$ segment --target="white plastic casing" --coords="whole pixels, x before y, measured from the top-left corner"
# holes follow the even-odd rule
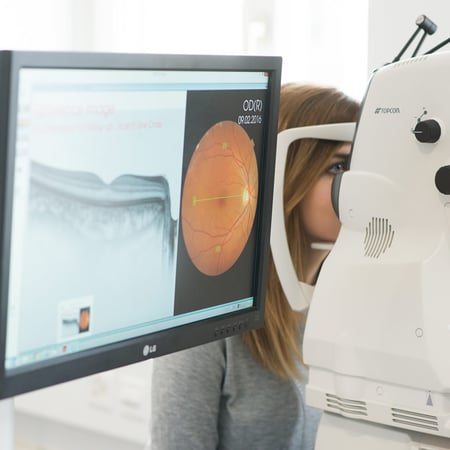
[[[370,83],[355,137],[349,171],[342,175],[339,194],[339,212],[342,228],[334,247],[323,265],[313,297],[307,321],[304,343],[304,358],[311,371],[306,397],[309,404],[346,416],[450,438],[450,196],[439,193],[435,183],[435,175],[440,167],[450,165],[450,141],[445,127],[450,121],[449,93],[450,67],[450,53],[443,52],[385,66],[374,74]],[[420,143],[412,131],[419,120],[435,119],[441,127],[441,137],[434,143]]]
[[[293,128],[282,131],[278,135],[277,142],[272,217],[270,244],[275,266],[284,292],[292,308],[298,311],[302,311],[308,308],[312,295],[313,287],[298,280],[292,263],[287,240],[284,213],[284,183],[286,162],[289,145],[295,141],[306,138],[311,138],[352,142],[355,129],[355,123],[340,123],[338,124],[331,124]]]

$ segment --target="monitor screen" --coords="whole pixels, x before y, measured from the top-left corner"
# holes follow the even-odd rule
[[[281,65],[279,57],[190,55],[149,55],[0,51],[0,205],[1,209],[0,352],[1,364],[0,399],[10,396],[187,348],[261,326],[263,321]]]

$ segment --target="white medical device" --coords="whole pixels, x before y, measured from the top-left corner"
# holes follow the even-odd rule
[[[272,214],[271,237],[271,250],[279,278],[285,294],[293,310],[302,311],[309,307],[314,287],[298,280],[290,256],[286,232],[284,213],[284,199],[283,201],[285,170],[286,162],[289,145],[296,140],[309,138],[352,142],[355,130],[355,123],[342,123],[310,126],[287,129],[278,134],[277,143]]]
[[[342,224],[338,239],[322,267],[308,315],[303,348],[305,361],[310,370],[307,391],[307,403],[332,414],[324,413],[315,449],[446,449],[450,447],[450,138],[447,129],[450,123],[448,100],[450,73],[450,53],[444,52],[414,58],[385,66],[374,73],[370,82],[355,133],[349,171],[335,178],[333,189],[333,201]],[[271,245],[276,267],[286,294],[294,309],[300,308],[298,281],[286,268],[291,261],[278,242],[282,212],[281,175],[284,165],[276,173]],[[290,142],[306,136],[300,131],[296,136],[293,130],[289,140],[280,135],[277,150],[279,164]],[[327,138],[343,140],[339,133]],[[341,130],[349,130],[346,123]]]

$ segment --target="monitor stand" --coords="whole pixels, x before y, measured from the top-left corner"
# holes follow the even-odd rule
[[[5,450],[14,450],[14,398],[7,398],[9,399],[0,400],[0,449]]]

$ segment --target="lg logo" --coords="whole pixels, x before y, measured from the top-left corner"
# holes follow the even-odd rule
[[[148,355],[156,352],[157,350],[157,345],[155,344],[153,345],[145,345],[143,348],[143,354],[144,356],[148,356]]]

